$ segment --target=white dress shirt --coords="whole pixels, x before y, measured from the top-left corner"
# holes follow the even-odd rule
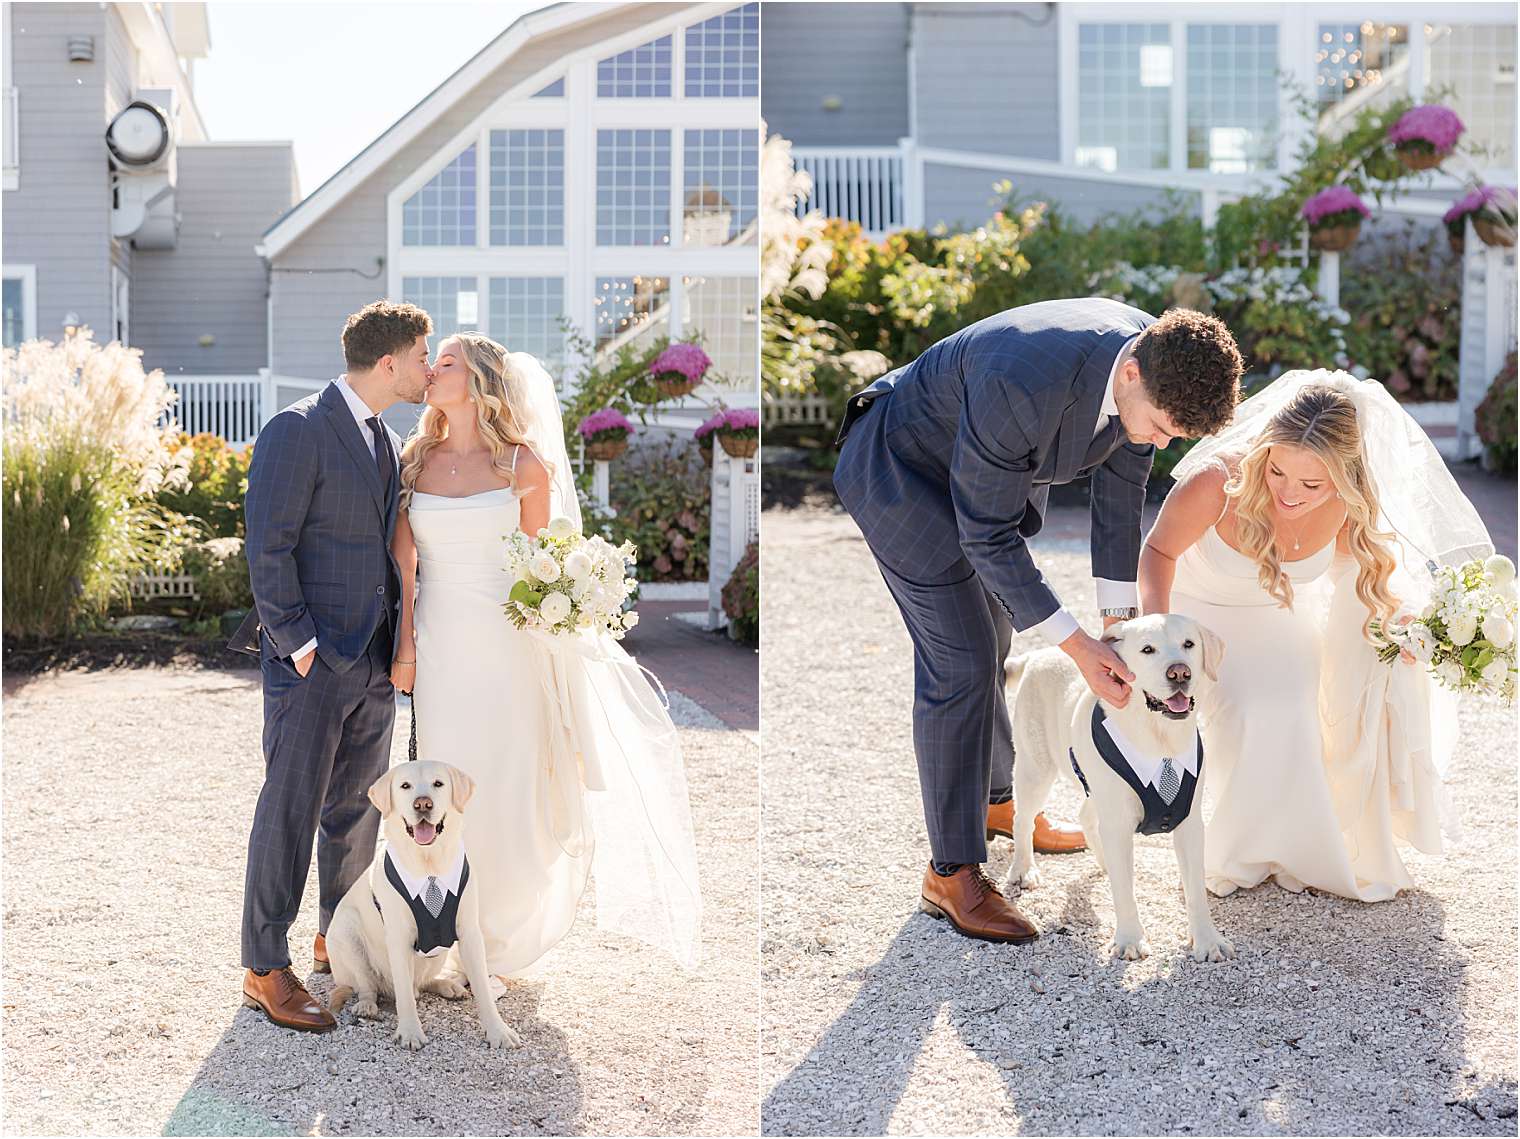
[[[1138,591],[1136,582],[1120,582],[1095,577],[1095,590],[1098,609],[1111,608],[1138,607]],[[1095,438],[1105,429],[1110,418],[1118,415],[1115,387],[1118,370],[1129,356],[1138,337],[1133,337],[1122,346],[1111,369],[1093,436]],[[1029,630],[1041,634],[1050,644],[1059,644],[1081,627],[1074,616],[1063,606]]]
[[[368,420],[376,415],[351,387],[347,382],[345,374],[337,378],[334,382],[354,418],[372,459],[375,457],[375,437],[368,424]],[[298,659],[315,650],[318,643],[316,638],[313,638],[289,655],[290,660]],[[382,421],[382,430],[387,430]]]
[[[1121,732],[1111,717],[1105,717],[1102,726],[1143,784],[1151,785],[1159,791],[1159,782],[1164,756],[1147,754],[1140,749]],[[1195,736],[1194,746],[1184,755],[1170,757],[1180,777],[1184,770],[1197,778],[1199,769],[1199,755],[1201,751],[1201,737]]]

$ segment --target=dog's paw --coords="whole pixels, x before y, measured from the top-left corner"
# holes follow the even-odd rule
[[[1236,952],[1232,942],[1217,931],[1212,931],[1208,936],[1190,939],[1191,954],[1194,961],[1220,962],[1235,958]]]
[[[487,1025],[486,1030],[486,1037],[490,1048],[495,1050],[521,1045],[521,1039],[518,1033],[505,1023],[501,1023],[499,1027]]]
[[[373,993],[355,997],[354,1002],[349,1006],[357,1017],[365,1019],[379,1019],[380,1013],[376,997]]]
[[[1110,959],[1133,961],[1142,959],[1150,954],[1150,948],[1144,935],[1116,935],[1106,948]]]
[[[470,991],[465,985],[449,976],[439,976],[422,986],[423,990],[439,995],[450,1000],[457,1000],[467,997]]]
[[[1037,865],[1032,863],[1021,871],[1017,866],[1010,871],[1009,882],[1025,890],[1038,890],[1043,884],[1043,878]]]
[[[420,1050],[429,1040],[419,1024],[409,1026],[399,1024],[393,1038],[406,1048],[413,1051]]]

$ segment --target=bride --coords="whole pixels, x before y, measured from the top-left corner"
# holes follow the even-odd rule
[[[1373,623],[1404,624],[1423,608],[1431,588],[1430,569],[1493,553],[1486,529],[1424,433],[1381,385],[1326,371],[1294,371],[1241,404],[1231,428],[1198,444],[1175,469],[1176,482],[1142,551],[1138,582],[1143,611],[1190,615],[1223,637],[1227,645],[1219,682],[1199,710],[1210,759],[1209,790],[1215,808],[1206,825],[1205,862],[1208,888],[1221,895],[1271,879],[1295,893],[1306,886],[1363,901],[1385,900],[1413,884],[1394,844],[1402,842],[1430,855],[1441,853],[1443,824],[1451,836],[1442,780],[1455,740],[1455,702],[1409,655],[1391,666],[1379,661],[1372,640]]]
[[[525,971],[569,932],[589,876],[596,879],[598,927],[632,935],[669,952],[688,968],[697,960],[701,907],[685,778],[676,730],[643,673],[614,640],[603,635],[550,636],[516,629],[501,610],[513,582],[505,571],[505,537],[516,528],[533,537],[556,516],[580,526],[580,514],[553,381],[536,360],[475,333],[459,333],[440,343],[421,421],[402,451],[400,509],[393,548],[403,577],[403,605],[392,682],[412,695],[418,757],[453,763],[475,780],[467,839],[472,881],[481,889],[481,921],[493,991],[501,996],[507,978]]]

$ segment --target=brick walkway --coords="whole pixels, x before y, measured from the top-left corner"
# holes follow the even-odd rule
[[[665,601],[641,601],[638,605],[640,624],[623,642],[624,647],[639,663],[656,674],[665,687],[682,693],[734,729],[753,732],[759,729],[758,654],[754,649],[729,640],[725,632],[712,633],[677,617],[677,613],[706,613],[705,602]]]

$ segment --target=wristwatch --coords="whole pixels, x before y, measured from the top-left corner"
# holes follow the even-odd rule
[[[1099,610],[1102,618],[1115,618],[1121,620],[1128,620],[1133,619],[1139,615],[1138,607],[1124,607],[1120,608],[1104,608]]]

